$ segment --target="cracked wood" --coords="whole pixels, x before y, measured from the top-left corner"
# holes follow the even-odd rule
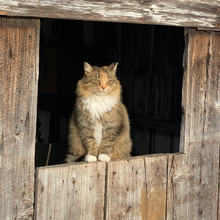
[[[35,218],[36,220],[49,219],[57,220],[66,219],[64,220],[79,219],[87,220],[94,219],[103,219],[104,213],[105,179],[106,167],[105,163],[97,162],[99,163],[77,163],[73,165],[54,166],[41,168],[37,168],[36,183],[36,193]]]
[[[190,0],[186,1],[180,0],[156,0],[152,1],[148,0],[123,0],[125,1],[117,0],[104,0],[100,1],[90,0],[83,0],[73,1],[65,0],[61,1],[57,0],[41,0],[37,1],[15,0],[8,1],[0,0],[1,8],[0,15],[15,16],[26,16],[30,17],[53,18],[100,21],[121,22],[151,24],[175,26],[198,27],[219,29],[220,25],[220,0],[211,1],[209,0]]]
[[[196,219],[200,220],[204,219],[217,219],[218,215],[218,189],[219,157],[220,135],[219,131],[220,125],[220,112],[219,108],[220,104],[220,85],[219,69],[220,57],[220,33],[208,33],[204,31],[197,31],[194,29],[189,29],[185,31],[186,43],[186,50],[184,56],[184,66],[185,70],[183,82],[182,102],[183,106],[183,112],[181,136],[181,148],[184,149],[185,155],[181,156],[169,156],[168,169],[167,219]]]
[[[36,124],[37,98],[38,75],[39,47],[39,34],[40,24],[39,19],[22,19],[2,18],[1,16],[0,21],[0,109],[0,199],[0,219],[33,219],[34,187],[34,160],[35,146]]]

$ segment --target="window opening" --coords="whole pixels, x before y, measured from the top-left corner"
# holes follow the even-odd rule
[[[122,100],[128,111],[130,119],[131,129],[131,138],[133,142],[132,156],[160,153],[171,153],[179,151],[180,130],[181,118],[181,96],[183,72],[182,64],[184,45],[184,32],[183,28],[175,27],[117,23],[83,21],[48,19],[41,19],[40,48],[40,62],[39,81],[37,127],[36,156],[36,166],[45,166],[48,156],[48,152],[50,152],[48,165],[63,163],[67,150],[67,139],[69,118],[72,112],[75,101],[75,95],[76,83],[83,75],[83,62],[86,61],[92,65],[99,66],[108,65],[115,61],[119,62],[117,74],[122,86]],[[50,150],[49,143],[52,144]]]

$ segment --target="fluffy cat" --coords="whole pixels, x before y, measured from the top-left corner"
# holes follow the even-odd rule
[[[69,134],[68,138],[69,146],[69,155],[67,155],[66,162],[70,163],[77,161],[82,158],[88,162],[93,162],[98,160],[107,162],[111,159],[122,158],[129,158],[132,144],[130,137],[130,129],[128,115],[125,107],[120,100],[121,96],[121,86],[116,76],[116,71],[118,63],[113,63],[109,66],[97,67],[84,62],[84,69],[85,73],[82,79],[78,81],[76,93],[77,97],[76,104],[71,117],[69,127]]]

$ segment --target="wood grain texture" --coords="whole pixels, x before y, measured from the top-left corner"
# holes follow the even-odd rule
[[[107,175],[106,192],[106,213],[105,220],[120,220],[124,219],[135,220],[146,219],[146,189],[145,170],[144,159],[140,157],[141,158],[134,158],[130,160],[126,160],[112,161],[108,163]]]
[[[168,219],[173,219],[177,218],[184,219],[217,219],[218,201],[218,192],[219,148],[220,143],[219,132],[220,123],[219,98],[219,88],[220,78],[219,80],[220,37],[220,33],[209,33],[202,31],[197,31],[194,29],[189,29],[186,33],[186,52],[184,56],[185,73],[183,85],[183,121],[181,142],[181,146],[184,146],[185,157],[180,160],[174,156],[170,161],[168,167],[168,190]],[[169,202],[173,201],[173,205]]]
[[[189,73],[188,80],[193,83],[188,83],[188,94],[190,94],[191,100],[188,97],[186,112],[187,121],[186,126],[190,129],[186,133],[186,142],[189,158],[189,167],[197,166],[197,176],[193,184],[198,186],[198,194],[197,198],[198,202],[198,219],[217,219],[217,203],[218,197],[216,193],[218,189],[218,181],[219,159],[220,132],[219,131],[220,123],[219,98],[220,86],[219,72],[220,48],[220,33],[215,33],[197,32],[194,30],[189,30],[189,41],[188,70]]]
[[[61,219],[70,220],[74,219],[81,220],[94,220],[103,219],[104,213],[104,208],[105,182],[106,164],[101,162],[95,163],[83,163],[71,165],[57,166],[41,168],[37,168],[36,182],[35,219],[38,220],[46,219],[61,220]]]
[[[166,206],[167,202],[166,198],[168,185],[167,180],[168,155],[163,154],[159,155],[154,155],[143,157],[135,157],[128,160],[114,160],[107,163],[96,162],[94,163],[76,163],[71,165],[55,166],[40,168],[37,169],[36,176],[35,220],[48,219],[53,219],[57,220],[64,219],[76,219],[80,220],[95,219],[93,220],[103,219],[126,220],[124,219],[137,220],[146,220],[144,219],[156,220],[165,219],[166,215]],[[172,156],[179,156],[179,154],[172,154]]]
[[[145,160],[146,174],[147,196],[146,203],[147,207],[146,212],[147,212],[146,217],[147,220],[165,220],[166,216],[166,210],[167,178],[167,165],[168,157],[166,156],[156,156],[154,157],[145,157],[144,160]]]
[[[168,180],[167,181],[167,213],[166,218],[167,220],[180,219],[190,219],[187,214],[188,212],[188,204],[193,205],[189,202],[194,199],[194,194],[192,195],[188,195],[187,188],[187,182],[190,176],[188,173],[188,164],[186,159],[185,161],[186,155],[182,154],[183,155],[171,155],[168,157],[167,176]],[[193,219],[195,218],[190,218]]]
[[[0,219],[33,219],[34,187],[34,158],[35,146],[36,124],[37,96],[38,74],[39,48],[39,34],[40,24],[39,19],[26,19],[0,18],[0,107],[0,199]]]
[[[207,0],[190,0],[186,1],[178,0],[154,0],[153,2],[149,0],[142,1],[120,0],[114,0],[110,1],[106,0],[101,1],[89,0],[84,0],[72,1],[66,0],[62,1],[56,0],[42,0],[36,1],[14,0],[8,1],[0,0],[1,8],[1,14],[9,16],[17,16],[40,17],[85,20],[105,21],[118,22],[140,23],[145,24],[155,24],[175,26],[203,27],[219,29],[220,23],[219,6],[220,0],[211,1]]]

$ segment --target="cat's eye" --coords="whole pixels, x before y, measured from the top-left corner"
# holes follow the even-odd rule
[[[93,80],[91,81],[97,84],[100,84],[100,81],[98,80]]]
[[[112,80],[110,80],[106,83],[109,84],[110,84],[114,81]]]

